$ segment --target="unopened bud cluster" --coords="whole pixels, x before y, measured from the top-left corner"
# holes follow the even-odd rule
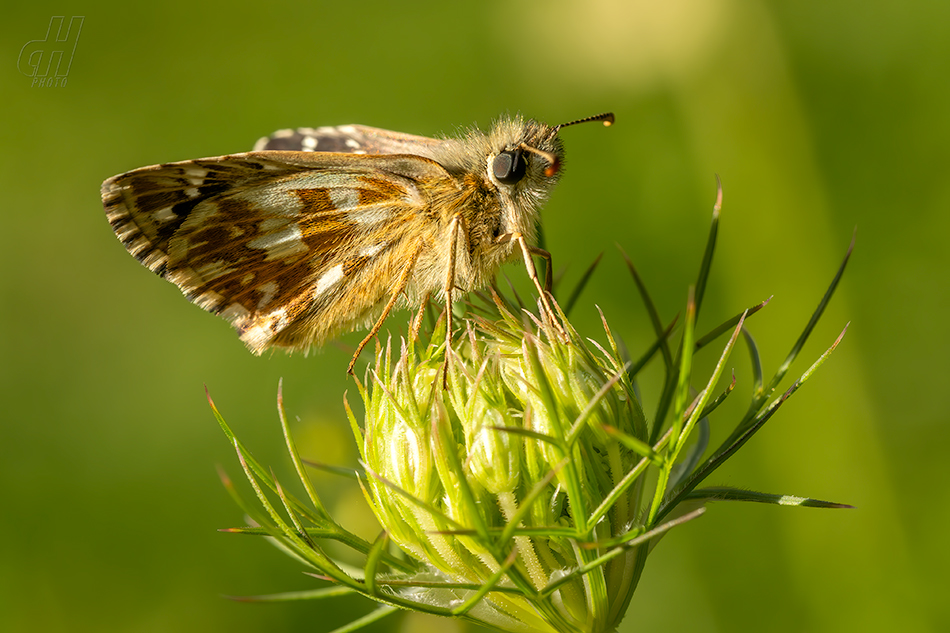
[[[639,485],[617,486],[644,457],[625,447],[606,428],[647,442],[645,419],[622,363],[602,349],[593,353],[564,321],[529,329],[505,311],[503,320],[468,327],[464,341],[451,354],[445,377],[439,352],[423,359],[406,343],[396,359],[382,351],[363,394],[366,410],[362,441],[367,493],[373,509],[390,538],[432,573],[451,583],[491,588],[465,615],[508,631],[604,631],[616,625],[634,585],[636,547],[619,551],[601,565],[595,560],[607,551],[597,546],[631,533],[637,521]],[[408,591],[412,598],[453,609],[477,590],[414,589]]]

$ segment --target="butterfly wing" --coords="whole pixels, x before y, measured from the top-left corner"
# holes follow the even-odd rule
[[[360,125],[343,125],[314,128],[301,128],[280,130],[267,137],[260,138],[254,146],[254,151],[273,151],[337,152],[359,154],[408,154],[437,159],[438,150],[453,142],[451,139],[436,139]]]
[[[104,182],[101,196],[111,226],[130,253],[151,270],[176,284],[190,301],[228,320],[239,332],[242,340],[257,355],[271,346],[301,351],[366,321],[373,308],[391,291],[407,253],[413,249],[429,202],[427,192],[433,183],[444,182],[447,174],[437,162],[418,156],[355,156],[351,154],[266,151],[152,166],[119,175]]]

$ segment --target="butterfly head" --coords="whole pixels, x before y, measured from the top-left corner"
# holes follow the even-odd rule
[[[498,122],[492,132],[490,142],[491,150],[487,158],[489,178],[500,188],[526,192],[542,198],[558,179],[563,165],[564,149],[558,132],[564,127],[591,121],[602,121],[606,127],[614,122],[613,113],[605,113],[554,126],[531,120],[525,121],[519,118],[506,118]]]

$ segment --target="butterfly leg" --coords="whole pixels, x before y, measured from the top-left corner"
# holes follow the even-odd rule
[[[449,243],[446,280],[444,290],[445,298],[446,320],[445,361],[443,368],[443,387],[447,385],[447,372],[453,332],[453,305],[454,299],[456,262],[459,233],[464,230],[462,226],[463,220],[460,215],[456,215],[451,221],[449,229]]]
[[[528,275],[536,287],[541,301],[543,310],[554,325],[562,334],[566,334],[557,319],[549,300],[549,296],[552,266],[550,253],[541,249],[530,246],[521,233],[512,233],[501,237],[498,241],[515,241],[521,249]],[[532,253],[546,259],[549,274],[545,284],[546,288],[542,289],[532,257]]]
[[[551,254],[547,251],[538,247],[528,246],[528,251],[533,255],[538,256],[545,260],[546,270],[544,289],[546,293],[551,294],[553,289],[553,266]]]
[[[401,293],[406,289],[422,246],[420,243],[415,249],[401,272],[395,288],[390,299],[384,308],[381,315],[375,323],[369,333],[359,344],[347,368],[347,373],[352,375],[355,364],[359,356],[368,343],[376,336],[391,311],[397,302]]]

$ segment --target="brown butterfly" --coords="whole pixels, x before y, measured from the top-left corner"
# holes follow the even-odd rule
[[[500,265],[520,252],[543,301],[547,302],[530,255],[551,256],[533,246],[540,207],[559,178],[564,152],[558,133],[561,128],[590,120],[612,125],[614,115],[607,113],[556,126],[503,116],[487,134],[474,129],[459,138],[434,139],[356,125],[280,131],[258,142],[253,152],[145,167],[105,180],[101,195],[110,225],[129,252],[151,270],[177,285],[190,301],[230,322],[255,355],[269,348],[304,351],[343,332],[372,326],[350,363],[348,370],[397,304],[422,305],[434,294],[450,307],[457,290],[468,291],[489,285]],[[447,343],[452,333],[450,308],[447,312]]]

